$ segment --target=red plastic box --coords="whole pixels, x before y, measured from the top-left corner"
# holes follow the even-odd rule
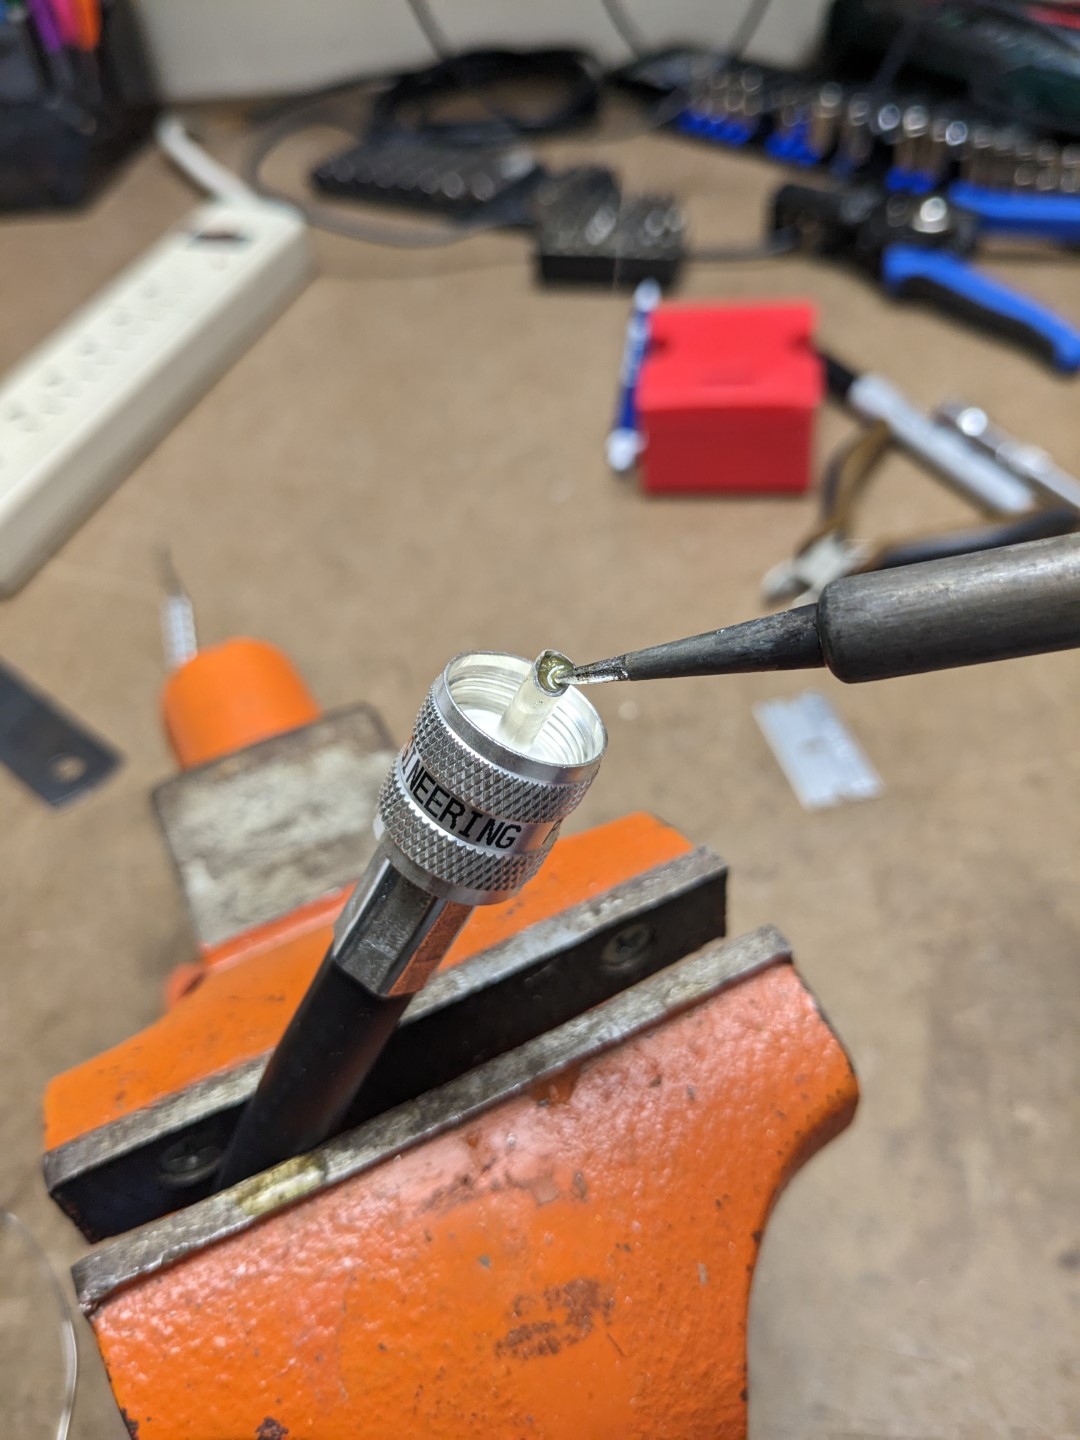
[[[802,493],[810,484],[814,414],[823,394],[822,366],[811,341],[817,313],[809,303],[658,307],[652,314],[649,346],[639,375],[636,400],[637,425],[645,443],[639,462],[643,488],[649,493]]]

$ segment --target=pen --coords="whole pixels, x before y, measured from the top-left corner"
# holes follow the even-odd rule
[[[620,374],[618,401],[614,427],[609,434],[606,449],[608,464],[618,473],[625,473],[632,468],[641,447],[641,441],[636,424],[636,392],[639,375],[648,345],[650,316],[661,299],[660,286],[654,279],[645,279],[634,290],[632,312],[628,323]]]
[[[28,10],[36,32],[43,48],[50,55],[56,55],[62,50],[63,42],[54,14],[47,0],[28,0]]]

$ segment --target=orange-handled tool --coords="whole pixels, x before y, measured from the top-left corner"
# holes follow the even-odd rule
[[[162,615],[166,657],[171,669],[162,692],[163,722],[172,748],[181,766],[187,770],[318,720],[322,711],[285,653],[265,641],[238,636],[201,651],[198,647],[192,605],[165,556],[167,592]]]
[[[162,692],[163,721],[172,748],[182,768],[192,768],[314,721],[322,711],[285,653],[263,640],[237,637],[199,652],[168,676]]]

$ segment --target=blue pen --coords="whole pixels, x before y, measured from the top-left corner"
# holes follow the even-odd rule
[[[606,452],[609,466],[618,473],[625,473],[632,468],[642,447],[642,440],[636,424],[636,394],[638,382],[649,339],[651,314],[661,299],[660,285],[654,279],[646,279],[636,287],[633,297],[633,306],[628,323],[620,372],[619,392],[614,426],[607,439]]]

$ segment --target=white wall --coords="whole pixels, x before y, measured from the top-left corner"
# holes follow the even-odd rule
[[[358,75],[426,63],[434,58],[403,0],[136,0],[166,96],[177,101],[308,90]],[[452,44],[458,47],[495,42],[522,45],[565,43],[581,45],[614,62],[627,55],[599,0],[431,0],[432,13]],[[631,17],[650,44],[682,40],[720,46],[731,36],[749,0],[624,0]],[[750,53],[780,63],[796,63],[806,55],[821,25],[828,0],[772,0]]]

